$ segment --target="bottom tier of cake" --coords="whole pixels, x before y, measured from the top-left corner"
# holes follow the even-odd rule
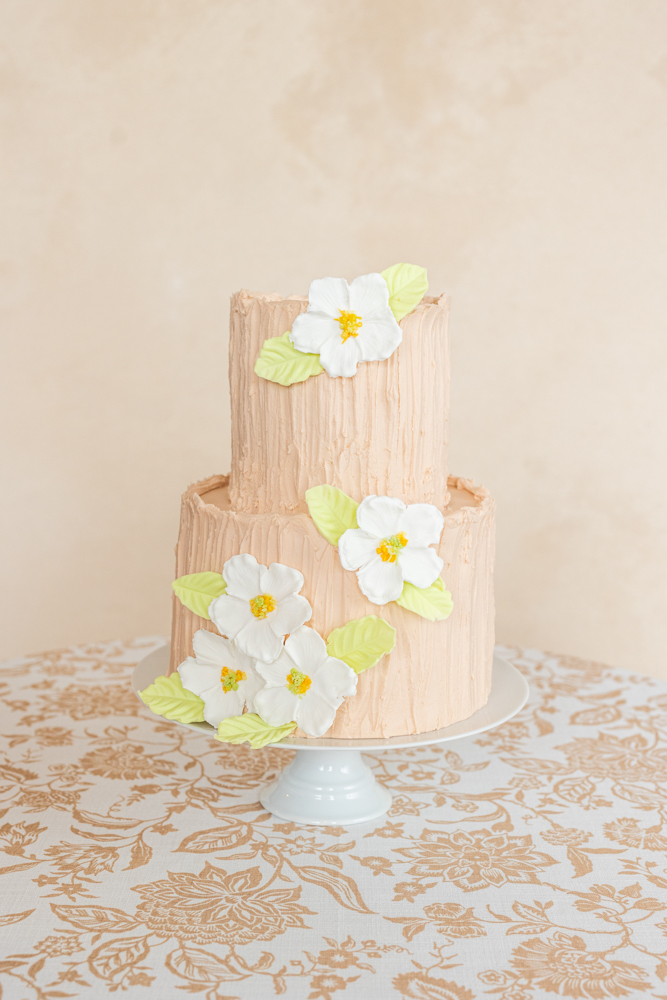
[[[444,510],[445,524],[438,550],[444,562],[442,577],[453,598],[454,608],[448,619],[433,623],[393,603],[382,606],[371,604],[360,591],[355,573],[342,569],[337,549],[321,536],[309,515],[250,514],[236,512],[229,507],[228,477],[216,476],[192,486],[183,496],[179,537],[176,553],[176,576],[208,571],[221,572],[226,560],[239,553],[250,553],[264,566],[277,561],[300,570],[306,582],[302,591],[314,610],[310,625],[324,637],[350,620],[374,614],[387,620],[396,630],[396,648],[371,669],[359,675],[356,695],[345,700],[326,736],[337,738],[383,738],[428,732],[466,719],[485,704],[490,692],[494,631],[493,570],[494,558],[494,502],[486,490],[466,480],[449,477],[450,501]],[[192,637],[199,628],[215,629],[212,623],[195,615],[174,598],[172,630],[171,672],[192,652]]]

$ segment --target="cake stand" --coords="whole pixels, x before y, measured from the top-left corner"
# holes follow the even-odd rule
[[[269,747],[296,751],[294,758],[285,768],[278,780],[263,790],[260,800],[265,809],[277,817],[307,825],[347,825],[374,820],[386,813],[391,803],[390,792],[378,783],[362,756],[362,751],[379,751],[391,749],[422,747],[451,741],[478,734],[501,725],[521,710],[527,701],[529,692],[527,683],[519,671],[496,654],[493,659],[492,684],[488,703],[467,719],[444,728],[417,735],[367,739],[346,739],[289,737]],[[132,676],[133,690],[137,693],[150,685],[158,676],[166,673],[169,665],[169,646],[165,645],[152,652],[137,665]],[[203,735],[214,737],[217,730],[206,722],[187,724],[173,721],[173,725],[182,725]]]

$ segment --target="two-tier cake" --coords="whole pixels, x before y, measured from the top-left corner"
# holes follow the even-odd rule
[[[426,297],[425,271],[409,264],[351,281],[326,278],[312,282],[308,298],[241,292],[232,297],[229,352],[232,430],[232,473],[195,484],[183,496],[176,560],[170,674],[143,693],[145,702],[161,714],[187,721],[203,719],[218,727],[219,739],[261,746],[289,735],[343,738],[391,737],[432,731],[466,718],[485,704],[490,690],[494,627],[494,504],[486,489],[448,474],[449,355],[447,299]]]

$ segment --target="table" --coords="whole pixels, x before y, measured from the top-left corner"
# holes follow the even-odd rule
[[[49,1000],[60,997],[96,998],[118,990],[126,998],[202,995],[207,1000],[261,1000],[277,995],[293,1000],[366,1000],[370,997],[424,1000],[533,1000],[553,994],[574,998],[667,997],[667,735],[667,683],[563,656],[500,647],[499,652],[528,676],[532,697],[522,713],[500,729],[443,746],[367,754],[395,801],[386,819],[353,827],[308,828],[274,820],[258,803],[259,790],[286,762],[288,751],[224,746],[151,715],[133,695],[128,681],[135,663],[166,640],[150,637],[67,649],[13,660],[0,668],[0,980],[3,1000]]]

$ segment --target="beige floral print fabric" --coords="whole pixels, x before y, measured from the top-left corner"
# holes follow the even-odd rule
[[[258,804],[259,791],[290,758],[290,751],[227,746],[151,715],[134,697],[129,683],[133,665],[165,640],[148,638],[58,651],[11,661],[0,672],[0,979],[2,1000],[49,1000],[62,997],[96,998],[117,991],[130,998],[200,995],[208,1000],[263,1000],[277,995],[292,1000],[364,1000],[374,997],[420,1000],[533,1000],[552,995],[575,998],[667,997],[667,684],[591,663],[529,650],[500,649],[529,679],[532,699],[519,717],[496,730],[441,747],[368,753],[378,778],[393,794],[393,808],[381,821],[354,827],[307,828],[274,819]]]

